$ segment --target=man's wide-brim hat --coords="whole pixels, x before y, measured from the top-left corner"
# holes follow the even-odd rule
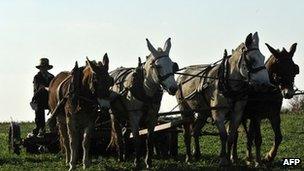
[[[51,65],[49,65],[49,60],[46,58],[41,58],[40,60],[40,64],[35,67],[38,69],[44,68],[48,70],[53,68],[53,66]]]

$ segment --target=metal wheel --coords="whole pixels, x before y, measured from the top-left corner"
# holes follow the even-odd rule
[[[8,135],[8,147],[10,152],[14,153],[19,155],[20,153],[21,137],[21,132],[19,124],[15,122],[11,122],[10,125]]]

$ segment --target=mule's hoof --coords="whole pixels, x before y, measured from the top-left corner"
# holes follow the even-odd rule
[[[200,160],[202,156],[201,153],[197,152],[198,153],[195,152],[193,156],[194,156],[195,160],[198,161]]]
[[[90,167],[90,163],[85,163],[87,164],[83,164],[83,168],[84,170],[89,168]]]
[[[146,164],[146,169],[151,169],[152,167],[152,165]]]
[[[152,161],[150,160],[145,160],[146,168],[146,169],[150,169],[152,166]]]
[[[246,157],[245,162],[247,166],[251,166],[253,163],[253,158],[251,157]]]
[[[252,165],[252,161],[250,161],[246,160],[245,162],[247,166],[251,166]]]
[[[270,154],[268,154],[264,157],[263,162],[268,163],[272,162],[273,160],[273,156],[272,158]]]
[[[190,164],[191,164],[191,160],[192,160],[191,156],[186,155],[185,163]]]
[[[230,163],[226,157],[221,157],[219,162],[219,166],[228,166]]]
[[[261,162],[255,161],[254,163],[254,167],[257,168],[261,166]]]
[[[231,156],[230,159],[232,164],[237,164],[238,160],[238,157],[234,156]]]
[[[135,168],[135,169],[139,169],[140,165],[139,160],[135,159],[133,163],[133,164]]]
[[[120,162],[124,162],[126,160],[123,158],[118,158],[117,161]]]
[[[74,166],[70,166],[69,169],[69,171],[72,171],[76,169],[76,167]]]

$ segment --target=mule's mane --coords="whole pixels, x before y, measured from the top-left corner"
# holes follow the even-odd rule
[[[149,63],[153,61],[152,57],[153,59],[153,56],[151,52],[147,57],[146,55],[146,61],[142,63],[144,64]]]
[[[266,67],[268,71],[275,62],[276,60],[277,59],[273,56],[275,55],[271,55],[267,60],[265,63],[265,67]]]
[[[243,43],[241,43],[232,53],[231,58],[228,60],[231,61],[238,62],[240,58],[242,53],[243,53],[244,48],[246,48],[245,44]]]
[[[235,53],[242,53],[244,48],[246,48],[245,44],[243,43],[241,43],[234,51],[232,54],[233,55]]]
[[[157,51],[160,52],[164,52],[162,48],[158,47]]]

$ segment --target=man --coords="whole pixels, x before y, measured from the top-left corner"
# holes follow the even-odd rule
[[[35,121],[36,127],[33,131],[33,135],[36,136],[41,136],[44,134],[45,130],[45,109],[48,109],[48,87],[51,81],[54,77],[51,73],[47,71],[53,68],[53,66],[49,64],[49,60],[46,58],[42,58],[40,59],[40,64],[35,68],[39,69],[39,71],[35,76],[33,81],[34,87],[34,95],[31,102],[31,106],[35,112]]]

